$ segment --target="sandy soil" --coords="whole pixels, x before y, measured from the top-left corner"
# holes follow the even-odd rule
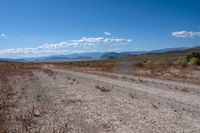
[[[51,69],[54,73],[51,75],[42,71],[33,71],[33,76],[27,76],[22,79],[16,79],[17,83],[15,87],[22,88],[24,95],[20,103],[21,108],[34,106],[44,109],[43,113],[38,113],[37,117],[34,117],[34,122],[30,128],[38,128],[42,125],[41,132],[49,132],[53,129],[60,127],[66,128],[68,132],[77,133],[101,133],[105,132],[116,133],[150,133],[161,132],[159,133],[167,132],[171,133],[176,132],[200,132],[200,86],[191,84],[168,81],[161,80],[132,77],[124,75],[104,76],[95,75],[84,73],[57,69],[51,66],[44,66],[45,69]]]

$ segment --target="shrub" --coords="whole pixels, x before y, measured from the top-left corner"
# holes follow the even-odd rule
[[[139,68],[143,68],[144,67],[144,63],[140,62],[138,62],[133,65]]]
[[[173,62],[173,64],[178,65],[182,65],[182,66],[187,64],[187,60],[184,58],[179,58]]]
[[[107,92],[111,91],[111,88],[105,87],[103,85],[103,87],[96,85],[95,88],[103,92]]]
[[[200,59],[195,57],[192,57],[189,62],[190,65],[194,65],[197,66],[195,65],[200,65]]]
[[[194,52],[189,55],[187,55],[186,59],[188,62],[194,57],[200,59],[200,52]]]

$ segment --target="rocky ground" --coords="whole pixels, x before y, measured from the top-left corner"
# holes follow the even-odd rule
[[[131,133],[136,132],[141,133],[170,132],[200,132],[200,86],[192,84],[161,80],[136,77],[116,74],[117,75],[106,75],[102,76],[85,73],[57,69],[52,66],[44,66],[45,71],[35,70],[30,74],[23,77],[13,76],[13,84],[23,95],[18,107],[14,110],[14,114],[17,118],[20,110],[26,112],[28,109],[32,116],[26,126],[27,130],[38,130],[41,132],[51,132],[54,130],[59,130],[63,132],[82,133],[101,133],[105,132],[116,133]]]

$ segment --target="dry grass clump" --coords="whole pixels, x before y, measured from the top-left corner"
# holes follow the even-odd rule
[[[190,90],[186,88],[181,89],[182,92],[187,92],[185,93],[190,92]]]
[[[19,132],[32,133],[36,133],[34,132],[40,133],[42,130],[42,124],[37,122],[35,118],[40,117],[42,117],[42,115],[47,113],[47,107],[46,109],[43,105],[42,109],[40,106],[36,106],[32,105],[31,107],[27,107],[25,110],[21,110],[21,111],[18,116],[14,117],[16,118],[17,127],[15,127],[15,130]]]
[[[52,133],[68,133],[69,131],[68,124],[64,124],[66,125],[64,127],[60,127],[53,129]]]
[[[54,78],[52,79],[56,79],[56,74],[53,70],[42,68],[41,70],[49,76]]]
[[[137,97],[136,93],[130,92],[129,95],[132,99],[137,99]]]
[[[101,91],[102,92],[107,92],[111,91],[111,88],[103,86],[96,85],[95,88]]]
[[[54,71],[53,71],[49,69],[42,69],[44,73],[45,73],[49,75],[54,75]]]
[[[151,103],[152,107],[156,109],[160,108],[157,106],[159,105],[157,105],[152,102]]]

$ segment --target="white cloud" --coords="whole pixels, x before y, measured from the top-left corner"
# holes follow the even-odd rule
[[[184,31],[175,31],[177,32],[173,32],[172,35],[172,36],[180,38],[191,38],[200,37],[200,32]]]
[[[0,38],[7,38],[6,34],[2,33],[1,35],[0,33]]]
[[[0,55],[7,54],[20,54],[37,53],[69,53],[73,51],[80,52],[81,52],[81,49],[85,47],[90,47],[103,44],[111,45],[118,44],[128,44],[132,42],[132,40],[131,39],[113,38],[94,37],[88,38],[89,37],[84,37],[82,38],[77,40],[73,40],[65,41],[59,43],[53,44],[44,44],[40,46],[33,48],[22,48],[10,49],[6,49],[0,50]]]
[[[113,35],[109,32],[104,32],[104,35],[109,36]]]
[[[55,44],[45,44],[36,48],[37,49],[47,49],[52,48],[56,49],[70,47],[68,46],[75,47],[79,47],[90,46],[94,46],[100,44],[127,44],[133,41],[130,39],[113,38],[109,38],[97,37],[96,38],[94,37],[90,38],[84,37],[83,38],[76,40],[65,41]]]

